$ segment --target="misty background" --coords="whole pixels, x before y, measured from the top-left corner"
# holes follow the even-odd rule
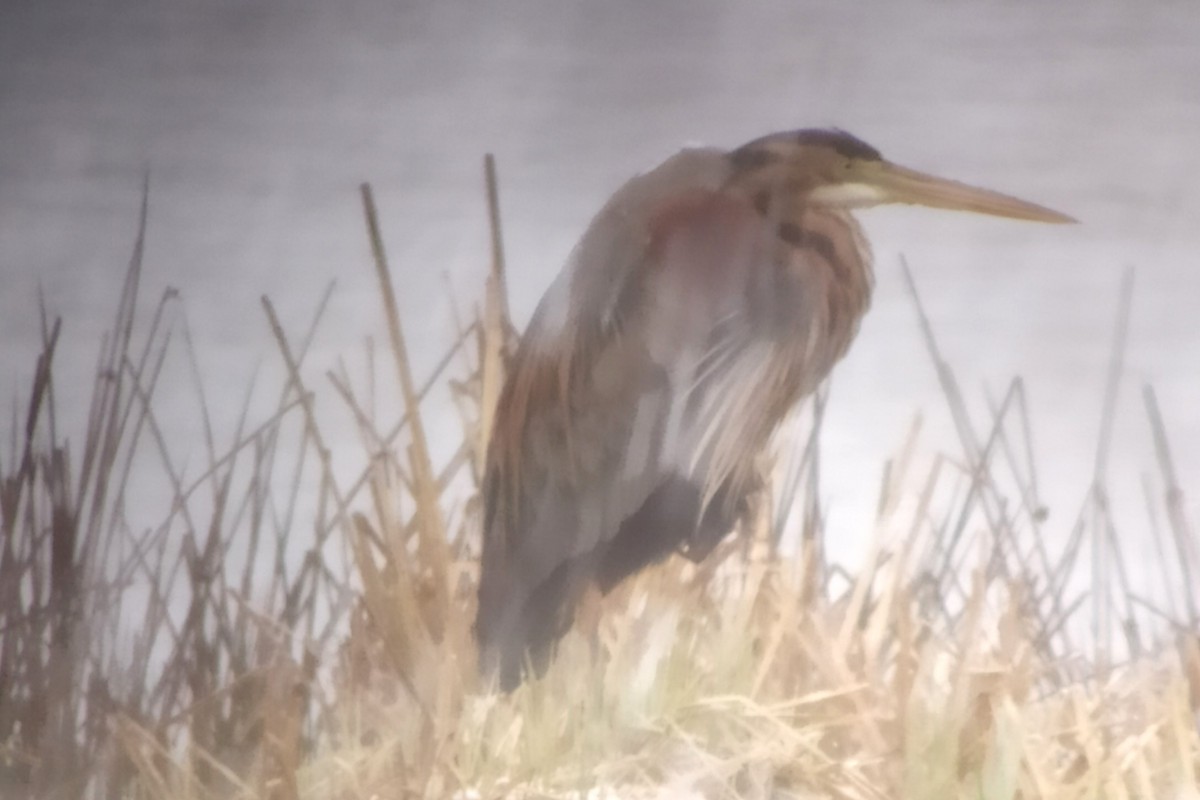
[[[365,179],[374,185],[418,377],[426,376],[455,335],[454,307],[467,312],[479,300],[489,257],[481,162],[485,151],[497,156],[513,314],[522,326],[592,215],[623,181],[692,142],[732,147],[773,130],[820,126],[844,127],[901,164],[1016,195],[1076,216],[1080,226],[1043,226],[914,208],[881,208],[858,213],[875,250],[877,286],[873,307],[850,354],[836,370],[824,432],[823,491],[833,548],[852,552],[870,529],[884,463],[900,447],[915,415],[923,414],[922,454],[960,450],[901,275],[900,254],[911,266],[944,354],[982,422],[985,385],[997,398],[1018,374],[1029,392],[1036,460],[1051,527],[1065,537],[1091,481],[1122,273],[1136,269],[1129,338],[1108,479],[1125,536],[1145,529],[1141,479],[1155,468],[1141,397],[1143,383],[1156,388],[1193,520],[1200,467],[1200,6],[1192,2],[885,2],[546,1],[470,2],[154,0],[8,0],[0,6],[0,401],[9,409],[25,402],[41,342],[38,297],[66,322],[57,357],[58,399],[68,431],[82,431],[100,334],[109,326],[134,239],[143,175],[149,173],[150,207],[144,292],[148,304],[169,286],[180,291],[174,322],[191,333],[218,435],[230,436],[253,376],[260,375],[251,408],[269,410],[283,375],[258,298],[269,295],[291,336],[300,337],[330,280],[338,283],[307,365],[315,387],[339,356],[360,365],[363,340],[384,330],[356,187]],[[204,462],[194,386],[180,369],[160,390],[155,407],[180,461]],[[457,418],[448,404],[428,409],[436,445],[445,453],[456,443]],[[151,526],[167,512],[170,495],[146,490],[129,514]],[[339,469],[358,469],[363,448],[348,432],[333,448]],[[0,427],[6,451],[19,422],[7,410]]]

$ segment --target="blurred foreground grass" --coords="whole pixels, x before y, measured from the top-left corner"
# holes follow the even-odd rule
[[[138,306],[146,207],[112,332],[102,344],[82,446],[72,447],[56,420],[53,366],[62,324],[46,319],[36,372],[0,461],[0,797],[176,798],[577,798],[1198,797],[1200,678],[1198,555],[1152,390],[1144,392],[1160,468],[1145,530],[1117,532],[1098,478],[1060,553],[1047,546],[1022,384],[1016,380],[982,426],[973,421],[924,317],[921,321],[959,432],[961,449],[918,470],[916,435],[887,467],[868,558],[851,572],[824,562],[817,435],[780,440],[755,525],[731,538],[700,568],[674,558],[603,597],[589,597],[547,676],[504,697],[479,684],[471,632],[478,551],[477,485],[506,357],[517,339],[507,313],[495,183],[489,180],[494,262],[480,306],[461,323],[459,337],[424,384],[413,376],[370,190],[362,192],[389,339],[361,389],[342,368],[307,385],[304,359],[315,330],[291,338],[262,301],[287,378],[267,419],[242,419],[229,444],[219,447],[201,401],[207,463],[197,476],[173,462],[152,401],[173,349],[169,293],[148,314]],[[139,458],[159,464],[173,500],[160,525],[136,530],[125,513],[140,495],[129,479]],[[361,474],[334,476],[319,400],[350,411],[362,441]],[[436,464],[421,416],[439,388],[461,411],[463,440]],[[1162,597],[1139,596],[1124,574],[1131,557],[1160,565]],[[393,379],[402,403],[377,413],[376,384]]]

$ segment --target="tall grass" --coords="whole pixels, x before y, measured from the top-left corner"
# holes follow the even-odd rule
[[[268,299],[263,309],[285,377],[273,414],[253,422],[245,412],[228,442],[219,445],[197,383],[207,462],[196,476],[174,463],[153,401],[168,359],[195,360],[187,341],[177,347],[170,293],[143,312],[139,300],[146,203],[113,326],[101,349],[87,424],[77,453],[56,421],[54,362],[64,326],[44,313],[42,352],[0,469],[0,797],[273,798],[468,797],[971,797],[1195,796],[1200,761],[1197,548],[1153,389],[1145,387],[1146,414],[1159,462],[1146,530],[1120,535],[1106,502],[1106,433],[1101,434],[1094,483],[1064,548],[1052,549],[1041,503],[1024,385],[1018,379],[975,421],[912,287],[919,321],[958,431],[960,449],[921,465],[917,431],[889,464],[866,560],[852,569],[826,563],[822,554],[819,423],[795,447],[781,441],[756,518],[700,566],[673,559],[603,597],[588,595],[547,676],[505,696],[480,685],[470,627],[477,576],[479,481],[495,403],[517,335],[508,315],[495,170],[486,161],[493,264],[480,300],[431,376],[414,376],[374,199],[364,185],[362,199],[387,334],[385,352],[359,386],[342,368],[310,386],[304,361],[320,317],[297,339],[282,328]],[[140,499],[133,464],[154,462],[170,487],[171,504],[159,526],[136,530],[126,511]],[[351,414],[363,445],[360,474],[334,474],[324,413],[332,403]],[[462,420],[461,443],[438,462],[423,420],[436,388],[447,388]],[[1164,598],[1141,597],[1120,568],[1134,557],[1158,559]],[[381,381],[394,381],[402,403],[389,414],[372,400]],[[1118,322],[1109,386],[1119,380],[1124,325]],[[1129,551],[1133,538],[1154,546]]]

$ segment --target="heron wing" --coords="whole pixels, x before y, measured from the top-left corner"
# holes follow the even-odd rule
[[[522,338],[498,405],[485,486],[485,502],[503,515],[486,526],[486,538],[503,541],[505,552],[520,548],[532,529],[524,512],[532,511],[548,477],[577,484],[611,471],[631,434],[647,432],[668,387],[662,364],[671,360],[661,350],[667,343],[647,342],[643,331],[630,329],[647,310],[638,303],[646,296],[647,266],[654,231],[649,221],[681,194],[718,191],[727,177],[728,164],[721,150],[686,150],[621,187],[592,221],[563,270],[544,296]],[[555,537],[554,545],[572,550],[591,544],[586,537],[563,534]]]
[[[578,591],[591,579],[606,587],[677,547],[682,536],[696,529],[704,493],[683,474],[687,394],[695,383],[694,369],[713,366],[726,344],[712,334],[727,310],[678,295],[695,287],[701,300],[725,296],[721,286],[690,285],[681,273],[662,268],[699,255],[702,262],[720,266],[725,238],[712,231],[697,244],[704,253],[681,251],[672,244],[674,226],[695,222],[692,239],[705,228],[697,214],[751,214],[740,202],[721,197],[729,162],[719,150],[688,150],[623,186],[590,224],[565,269],[542,300],[523,337],[499,402],[484,484],[484,543],[477,631],[483,648],[498,651],[503,673],[518,670],[526,649],[537,655],[569,625]]]

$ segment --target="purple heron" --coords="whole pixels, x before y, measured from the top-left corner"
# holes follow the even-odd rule
[[[886,203],[906,203],[1043,222],[1072,222],[1071,217],[1009,196],[918,172],[887,162],[875,148],[840,130],[809,129],[767,135],[734,150],[686,149],[622,186],[593,219],[563,270],[543,297],[520,343],[498,403],[483,484],[483,547],[476,624],[482,668],[508,690],[520,683],[528,664],[539,674],[574,617],[575,605],[589,583],[606,592],[630,574],[675,552],[699,562],[733,527],[748,505],[757,458],[786,414],[817,387],[846,351],[869,304],[873,281],[869,246],[849,210]]]

